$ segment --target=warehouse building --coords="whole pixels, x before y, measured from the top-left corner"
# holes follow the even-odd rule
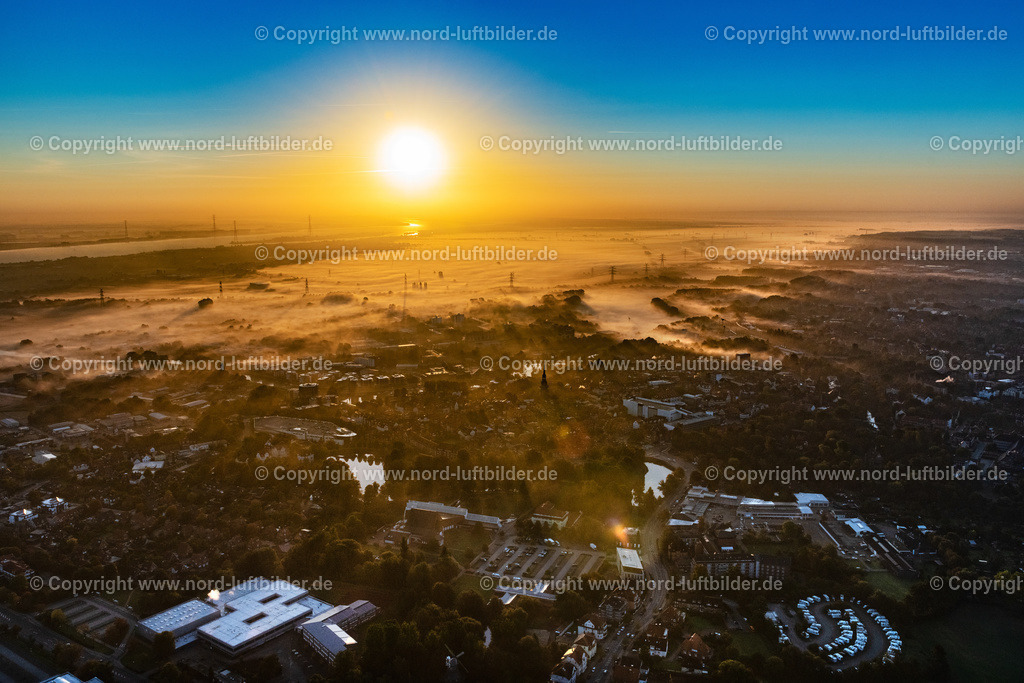
[[[156,635],[162,632],[169,632],[175,637],[175,646],[179,647],[195,640],[195,631],[200,627],[220,617],[220,612],[217,608],[197,599],[193,599],[140,621],[138,625],[140,636],[147,640],[152,641]]]

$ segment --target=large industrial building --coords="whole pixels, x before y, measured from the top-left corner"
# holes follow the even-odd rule
[[[802,505],[796,502],[789,502],[769,501],[753,498],[744,498],[737,509],[737,514],[741,517],[745,517],[755,521],[777,521],[810,519],[815,517],[811,507]]]
[[[150,617],[139,622],[138,626],[140,635],[151,642],[159,632],[169,632],[174,636],[176,647],[180,647],[196,639],[196,629],[216,619],[221,615],[219,609],[203,601],[193,599]]]
[[[193,599],[139,622],[140,635],[151,640],[160,632],[170,632],[175,638],[176,648],[200,639],[215,650],[232,657],[236,656],[271,640],[296,627],[303,633],[303,637],[316,651],[329,659],[355,642],[344,630],[372,618],[376,613],[376,606],[363,600],[347,605],[336,607],[312,597],[306,590],[287,581],[253,578],[223,593],[212,592],[205,601]]]
[[[798,505],[808,507],[817,514],[821,514],[829,510],[830,506],[830,502],[827,497],[821,494],[813,493],[795,493],[794,496]]]
[[[262,644],[288,631],[301,620],[328,610],[333,606],[310,597],[307,591],[285,581],[252,579],[209,600],[221,610],[223,616],[198,628],[199,637],[221,652],[233,656]]]
[[[764,522],[812,519],[828,510],[830,505],[828,500],[824,495],[812,493],[800,493],[794,494],[795,501],[774,501],[712,492],[702,486],[694,486],[688,491],[681,511],[691,514],[695,518],[701,518],[710,506],[718,506],[728,509],[735,509],[737,515],[755,522]]]

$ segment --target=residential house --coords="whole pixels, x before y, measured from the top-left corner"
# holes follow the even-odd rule
[[[579,635],[589,634],[598,640],[604,639],[607,634],[608,628],[608,624],[607,619],[598,614],[591,614],[584,619],[578,626],[577,631]]]
[[[698,634],[694,633],[683,643],[680,653],[680,658],[688,662],[693,666],[703,668],[711,658],[712,651]]]

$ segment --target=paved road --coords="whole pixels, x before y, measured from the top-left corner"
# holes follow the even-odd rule
[[[4,607],[0,607],[0,623],[15,624],[20,625],[22,634],[31,634],[37,643],[46,649],[51,650],[56,643],[68,643],[69,639],[54,632],[31,617],[14,611]],[[146,679],[127,670],[119,662],[111,657],[87,648],[83,648],[83,658],[88,659],[95,659],[112,664],[114,675],[109,683],[144,683]]]
[[[599,683],[612,680],[612,666],[622,654],[630,650],[634,641],[642,635],[666,605],[668,596],[667,583],[669,572],[658,556],[658,542],[664,529],[670,510],[685,494],[688,487],[684,486],[670,495],[666,495],[658,507],[643,526],[640,536],[641,542],[640,553],[647,580],[655,584],[643,594],[640,604],[622,629],[608,636],[601,644],[602,653],[592,666],[590,679]],[[665,453],[663,449],[648,449],[648,458],[679,468],[693,468],[693,464]]]
[[[25,680],[32,680],[41,681],[51,676],[28,660],[4,645],[0,643],[0,683],[18,683]]]
[[[691,460],[679,456],[673,455],[668,452],[670,446],[666,445],[658,445],[646,447],[645,458],[662,464],[672,469],[681,469],[685,471],[689,478],[696,467]]]

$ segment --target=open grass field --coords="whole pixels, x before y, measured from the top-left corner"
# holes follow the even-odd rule
[[[725,631],[724,621],[720,618],[713,617],[697,614],[689,615],[688,613],[685,625],[688,631],[704,634],[708,632],[719,631]]]
[[[901,600],[908,594],[911,583],[895,577],[887,571],[882,572],[874,571],[868,571],[865,577],[865,581],[870,585],[896,600]]]
[[[453,591],[458,594],[466,590],[472,590],[478,593],[486,599],[492,596],[493,592],[484,590],[480,584],[480,576],[466,573],[456,579],[452,584]]]
[[[766,657],[772,654],[764,640],[760,635],[754,632],[732,632],[733,638],[732,644],[737,648],[741,655],[745,657],[758,653]]]
[[[915,625],[907,634],[907,654],[925,662],[930,659],[937,643],[945,648],[953,681],[1021,681],[1021,670],[1019,655],[1024,637],[1024,619],[998,607],[976,604],[961,607],[942,618]]]

